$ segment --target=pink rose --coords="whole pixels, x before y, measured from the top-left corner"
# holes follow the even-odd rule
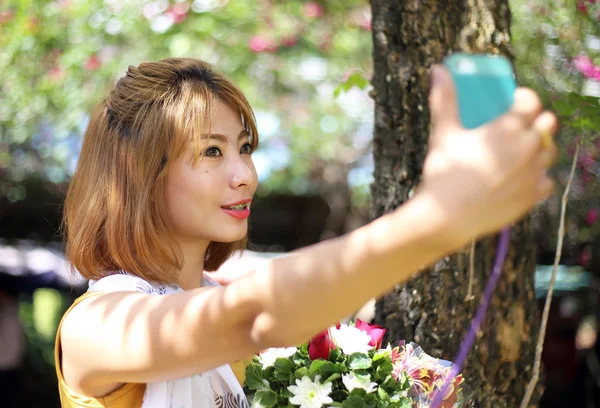
[[[357,318],[356,323],[356,328],[367,333],[371,338],[369,344],[377,349],[381,348],[381,344],[384,336],[387,330],[379,326],[370,324],[363,321]]]
[[[311,360],[315,360],[321,358],[325,360],[329,358],[329,351],[336,348],[335,344],[331,338],[329,334],[329,330],[326,329],[311,339],[308,346],[308,350],[309,356]]]

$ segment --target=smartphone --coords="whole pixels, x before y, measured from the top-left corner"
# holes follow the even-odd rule
[[[464,127],[470,129],[478,127],[500,116],[509,110],[514,101],[514,93],[517,88],[513,69],[509,60],[502,56],[482,54],[471,54],[457,53],[444,58],[443,64],[451,73],[457,94],[460,119]]]

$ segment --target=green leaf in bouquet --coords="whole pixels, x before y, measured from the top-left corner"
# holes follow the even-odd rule
[[[329,356],[328,360],[334,363],[343,361],[343,358],[341,349],[337,348],[330,350]]]
[[[384,402],[389,402],[390,400],[390,396],[386,390],[382,387],[380,387],[382,386],[378,387],[377,392],[378,395],[380,400]]]
[[[294,374],[290,373],[283,372],[278,370],[275,370],[274,373],[274,377],[278,380],[280,381],[291,382],[291,381],[295,376]]]
[[[353,395],[349,397],[343,402],[343,408],[366,408],[366,404],[362,398],[354,395]]]
[[[380,380],[384,379],[390,375],[393,371],[393,366],[391,362],[391,360],[380,360],[378,365],[375,371],[375,378],[376,380]]]
[[[308,344],[309,344],[308,342],[303,344],[302,345],[299,349],[300,352],[304,355],[308,356]]]
[[[262,368],[259,364],[255,363],[251,363],[246,367],[245,374],[246,379],[245,380],[245,385],[251,390],[260,390],[265,388],[263,373]]]
[[[326,383],[331,382],[337,379],[341,378],[341,374],[337,373],[334,373],[328,377],[323,383],[325,384]]]
[[[264,407],[268,408],[276,406],[277,402],[277,395],[274,391],[270,390],[262,390],[256,392],[254,399],[257,403]]]
[[[402,397],[399,402],[398,407],[399,408],[412,408],[412,404],[411,400],[407,397]]]
[[[311,378],[313,377],[320,372],[321,367],[325,365],[328,361],[326,360],[320,359],[316,359],[318,360],[313,360],[310,366],[309,370],[309,374]]]
[[[343,403],[334,401],[328,404],[331,407],[343,407]]]
[[[355,388],[350,392],[350,396],[355,396],[360,397],[363,401],[367,394],[366,390],[365,390],[361,388]]]
[[[397,382],[402,386],[402,389],[407,389],[411,387],[411,379],[405,371],[403,371],[400,379],[401,380]]]
[[[281,398],[288,399],[288,400],[293,397],[293,393],[286,388],[288,387],[285,387],[280,390],[279,391],[278,393]]]
[[[334,400],[332,401],[342,402],[348,397],[349,393],[344,389],[335,389],[335,385],[334,384],[334,389],[330,394],[329,396]]]
[[[297,379],[301,379],[305,376],[309,376],[309,369],[306,367],[302,367],[298,369],[297,369],[295,373],[296,380]]]
[[[391,374],[387,376],[382,383],[382,387],[383,386],[389,389],[398,389],[398,384]],[[400,388],[400,390],[406,389],[404,388]]]
[[[348,367],[353,370],[358,370],[371,368],[372,364],[372,359],[366,355],[362,353],[354,353],[348,357]]]
[[[294,365],[289,359],[285,358],[277,358],[274,364],[276,373],[278,371],[285,374],[289,376],[293,371],[294,369]]]
[[[297,352],[297,353],[292,356],[292,360],[295,365],[301,366],[305,366],[309,364],[311,360],[308,356],[302,353]]]
[[[320,373],[322,378],[327,378],[334,374],[335,373],[339,373],[338,367],[336,367],[336,365],[329,361],[327,361],[320,367],[319,372]]]
[[[384,359],[387,357],[389,357],[389,353],[388,350],[384,349],[378,349],[374,354],[373,358],[372,358],[374,363],[380,361],[378,360]]]

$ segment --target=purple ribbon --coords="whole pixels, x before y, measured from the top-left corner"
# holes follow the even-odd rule
[[[468,332],[462,343],[455,361],[441,389],[435,391],[431,408],[438,408],[449,387],[456,377],[461,371],[465,360],[475,340],[477,334],[483,322],[488,307],[498,282],[501,272],[508,250],[510,239],[510,228],[504,228],[500,235],[496,256],[491,276],[488,280],[482,299],[476,314],[472,321]]]

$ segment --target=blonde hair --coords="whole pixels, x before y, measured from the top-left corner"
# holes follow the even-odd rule
[[[165,180],[171,163],[180,157],[191,141],[195,150],[194,161],[198,158],[205,143],[205,126],[209,128],[217,102],[221,101],[240,113],[242,123],[250,135],[252,147],[257,148],[258,138],[255,116],[243,93],[225,77],[202,60],[175,58],[130,67],[103,102],[93,112],[86,130],[78,163],[65,200],[63,225],[66,236],[66,254],[73,268],[88,279],[97,279],[120,270],[127,271],[147,280],[174,284],[182,266],[182,253],[171,232],[164,198]],[[208,248],[205,260],[205,270],[216,270],[235,250],[245,248],[245,238],[240,241],[229,243],[212,242]]]

